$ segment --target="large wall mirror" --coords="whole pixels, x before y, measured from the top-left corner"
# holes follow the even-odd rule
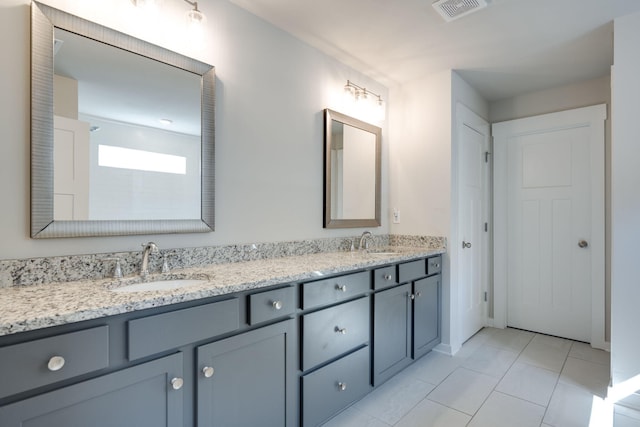
[[[31,235],[36,238],[203,232],[213,231],[214,222],[214,67],[37,2],[32,2],[32,93],[31,172],[32,178]]]
[[[372,227],[381,225],[380,205],[381,161],[381,128],[326,108],[325,113],[325,181],[324,228]]]

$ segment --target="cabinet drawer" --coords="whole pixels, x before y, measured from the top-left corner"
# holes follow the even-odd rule
[[[420,259],[422,260],[413,261],[405,263],[399,264],[399,283],[409,282],[418,278],[424,277],[426,274],[426,264],[424,259]]]
[[[440,273],[442,268],[442,257],[440,256],[439,256],[427,259],[427,274],[430,275]]]
[[[128,322],[128,358],[132,360],[151,355],[194,342],[214,337],[235,330],[239,328],[239,302],[237,298],[227,300],[133,320]]]
[[[248,302],[249,306],[248,315],[248,323],[252,325],[284,316],[292,314],[295,310],[295,291],[293,287],[285,287],[287,288],[276,289],[264,292],[252,294],[248,296]]]
[[[307,427],[318,425],[367,393],[370,389],[369,373],[370,361],[369,347],[365,347],[316,371],[302,377],[303,404],[302,408],[303,425]]]
[[[364,272],[334,277],[324,280],[305,283],[302,285],[303,303],[303,308],[307,309],[312,307],[324,305],[342,301],[363,293],[370,289],[370,276],[369,272],[365,271]]]
[[[109,339],[108,326],[101,326],[95,328],[64,334],[0,348],[0,375],[3,384],[0,388],[0,398],[97,370],[108,367],[109,363]]]
[[[369,298],[367,297],[309,314],[304,315],[302,321],[303,329],[302,370],[307,370],[321,363],[345,353],[369,341],[369,322],[370,305]]]
[[[379,268],[374,270],[374,289],[381,289],[398,284],[398,277],[396,273],[396,266],[388,266],[390,267]]]

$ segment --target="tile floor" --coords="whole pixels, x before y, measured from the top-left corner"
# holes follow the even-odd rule
[[[514,329],[502,329],[485,328],[470,339],[453,358],[433,351],[422,358],[364,398],[326,423],[322,427],[455,427],[459,426],[480,427],[595,427],[611,426],[618,427],[640,427],[640,412],[616,405],[614,413],[598,420],[597,415],[602,414],[600,397],[605,396],[609,379],[609,353],[593,349],[587,344]]]

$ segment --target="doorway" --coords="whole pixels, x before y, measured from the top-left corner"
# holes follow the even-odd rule
[[[488,123],[462,104],[458,104],[456,114],[457,152],[457,236],[452,237],[452,255],[457,258],[456,271],[458,287],[459,333],[460,343],[464,342],[487,324],[487,289],[490,260],[489,253],[489,235],[488,230],[490,205],[489,200],[489,164],[488,160],[490,127]]]
[[[494,152],[494,324],[498,327],[510,326],[591,343],[593,347],[604,348],[604,340],[604,136],[605,104],[493,124]]]

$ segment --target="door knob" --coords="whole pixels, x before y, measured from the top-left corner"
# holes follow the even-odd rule
[[[471,242],[468,242],[462,241],[462,247],[463,249],[467,248],[471,248]]]
[[[581,248],[585,248],[588,247],[588,242],[585,240],[581,240],[578,242],[578,246]]]

